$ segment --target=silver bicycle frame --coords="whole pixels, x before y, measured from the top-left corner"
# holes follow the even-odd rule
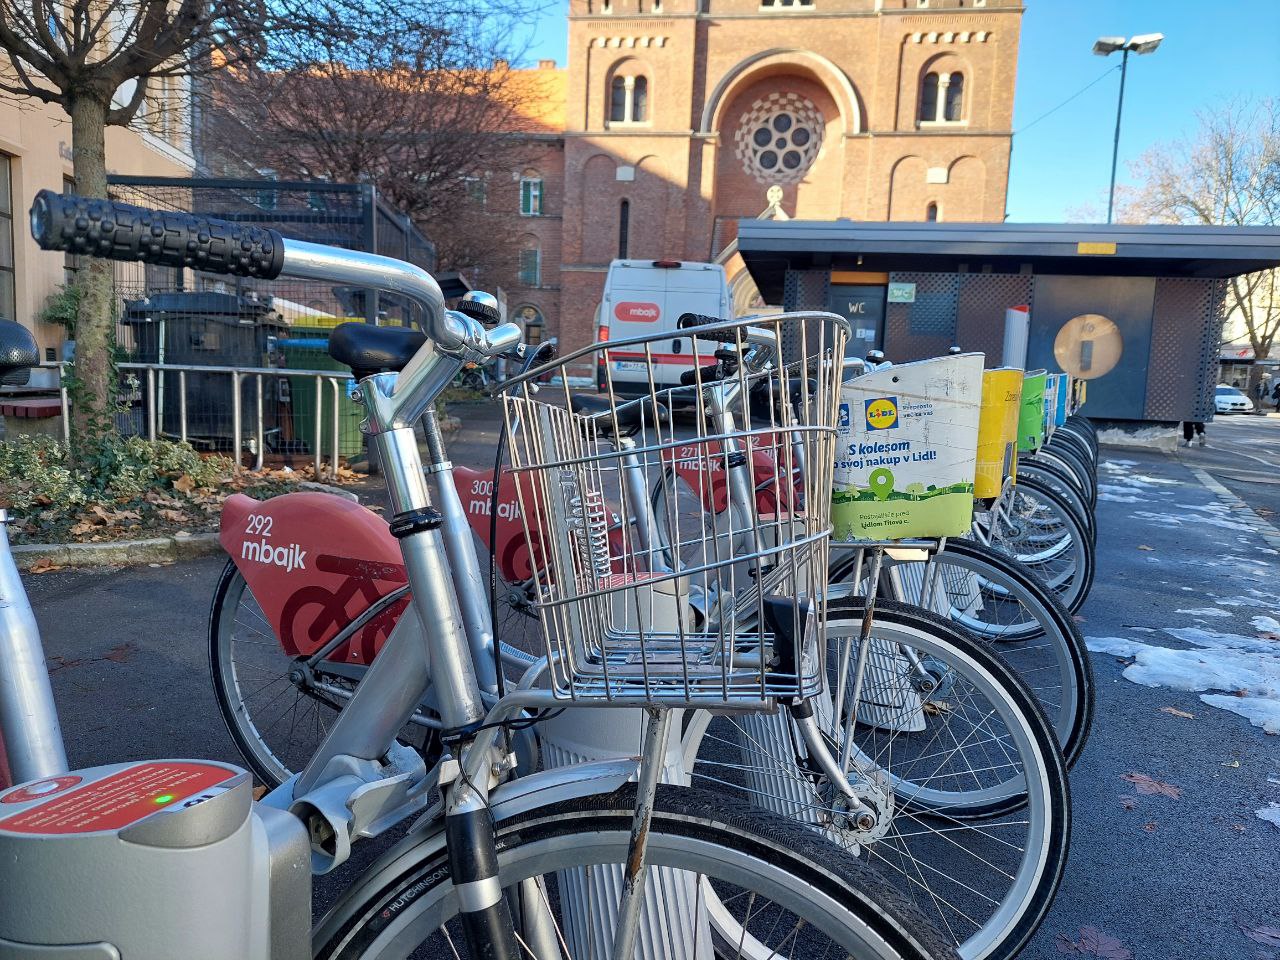
[[[0,757],[6,756],[11,782],[16,784],[66,773],[68,768],[61,732],[37,624],[10,549],[7,527],[8,512],[0,508],[0,749]]]

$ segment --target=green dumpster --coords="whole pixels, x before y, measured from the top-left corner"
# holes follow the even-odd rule
[[[287,368],[295,370],[348,370],[345,366],[330,357],[328,351],[329,328],[295,326],[277,344],[283,354]],[[295,434],[313,455],[316,450],[316,379],[309,377],[290,377],[289,384]],[[338,421],[338,445],[340,456],[353,457],[363,452],[363,441],[360,426],[363,415],[362,408],[349,397],[356,384],[352,377],[339,382]],[[321,428],[319,448],[326,457],[330,452],[332,443],[334,408],[332,383],[326,378],[319,384],[323,394],[321,405]]]

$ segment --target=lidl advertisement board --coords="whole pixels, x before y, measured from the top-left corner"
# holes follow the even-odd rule
[[[967,532],[971,524],[984,358],[981,354],[963,354],[882,368],[849,381],[842,389],[832,512],[835,538],[880,540],[957,536]]]

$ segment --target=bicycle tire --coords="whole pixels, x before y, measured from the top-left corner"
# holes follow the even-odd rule
[[[890,813],[873,835],[863,834],[831,812],[832,795],[823,777],[801,765],[789,717],[713,717],[686,731],[686,770],[695,785],[713,784],[736,799],[764,805],[770,812],[788,815],[848,846],[856,844],[869,861],[880,866],[952,940],[965,960],[1011,960],[1035,931],[1056,894],[1065,866],[1070,830],[1070,798],[1065,767],[1053,731],[1026,685],[990,646],[973,640],[939,617],[907,604],[877,600],[872,640],[907,643],[924,662],[947,665],[933,694],[920,700],[919,712],[929,721],[922,731],[889,732],[887,716],[859,712],[852,745],[856,783],[875,776],[882,787],[876,806]],[[973,768],[971,760],[990,756],[985,747],[952,726],[970,723],[975,714],[982,738],[990,736],[1016,754],[1004,774],[992,766]],[[832,601],[827,636],[858,636],[865,608],[859,598]],[[954,701],[955,710],[929,710],[939,697]],[[984,691],[981,702],[968,717],[975,691]],[[954,790],[938,786],[942,777],[954,777]],[[865,703],[883,702],[883,685]],[[967,740],[973,756],[955,758]],[[825,729],[836,738],[828,711]],[[904,659],[902,681],[913,672]],[[816,715],[823,716],[822,701],[814,701]],[[842,743],[833,739],[833,753],[838,756]]]
[[[1071,456],[1076,464],[1084,471],[1087,482],[1096,488],[1097,478],[1097,465],[1096,461],[1083,441],[1073,434],[1062,432],[1058,432],[1047,446],[1054,452]]]
[[[878,872],[801,825],[751,809],[730,808],[723,797],[703,790],[659,785],[648,840],[647,862],[653,867],[684,868],[694,865],[716,870],[719,882],[757,884],[787,904],[807,900],[813,930],[837,928],[847,955],[885,960],[947,960],[956,956],[944,938]],[[315,928],[313,955],[317,960],[369,960],[442,955],[419,942],[418,928],[429,932],[455,908],[446,849],[429,837],[413,837],[388,853],[364,875],[370,879],[345,893]],[[530,810],[497,823],[498,868],[506,887],[520,880],[599,863],[620,863],[626,858],[636,796],[634,784],[610,794],[566,800]]]
[[[1082,461],[1092,470],[1096,469],[1096,449],[1081,435],[1070,427],[1065,426],[1055,431],[1054,436],[1058,442],[1071,448],[1077,453]]]
[[[1097,480],[1092,469],[1084,463],[1074,447],[1068,446],[1060,442],[1045,444],[1036,454],[1036,459],[1056,465],[1070,477],[1087,501],[1091,510],[1096,507]]]
[[[992,536],[990,529],[984,529],[985,542],[1029,565],[1059,597],[1071,613],[1077,613],[1087,599],[1095,576],[1095,550],[1087,530],[1067,501],[1046,485],[1031,477],[1026,477],[1014,485],[1014,504],[1023,503],[1026,510],[1043,511],[1056,518],[1066,532],[1063,542],[1071,545],[1071,567],[1065,571],[1049,573],[1046,565],[1052,557],[1046,558],[1048,551],[1032,552],[1031,548],[1011,538]]]
[[[1096,545],[1097,536],[1095,512],[1088,506],[1086,497],[1056,463],[1046,460],[1031,458],[1018,461],[1018,479],[1033,478],[1048,485],[1052,489],[1069,502],[1077,517],[1089,531],[1091,541]]]
[[[1090,454],[1091,459],[1096,465],[1099,451],[1098,437],[1096,429],[1088,419],[1078,415],[1073,415],[1068,417],[1062,428],[1083,443]]]

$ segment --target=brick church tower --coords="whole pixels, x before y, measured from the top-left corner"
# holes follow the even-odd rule
[[[512,313],[559,336],[565,350],[590,342],[607,266],[612,258],[725,260],[738,303],[747,307],[753,292],[730,248],[738,221],[767,211],[799,219],[1001,221],[1005,205],[1022,0],[570,0],[568,74],[548,89],[564,90],[563,110],[547,109],[564,129],[546,132],[536,166],[515,172],[525,232],[520,286],[507,291]],[[783,191],[778,205],[765,198],[774,185]]]

